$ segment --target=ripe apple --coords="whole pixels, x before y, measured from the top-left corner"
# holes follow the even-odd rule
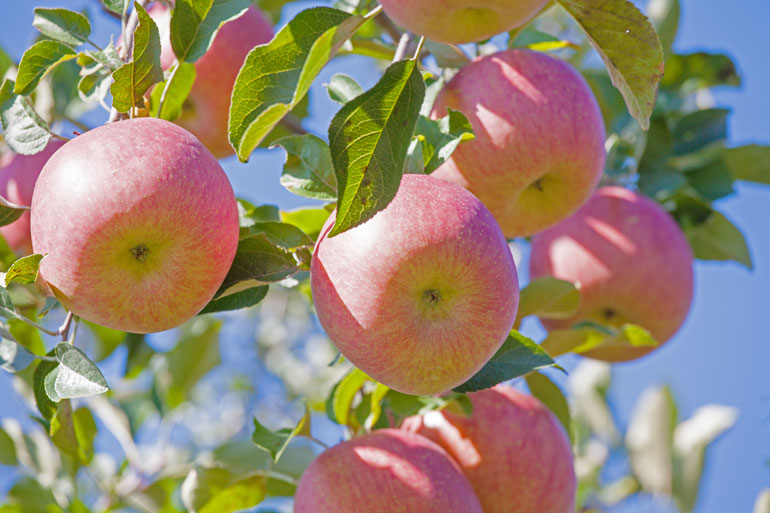
[[[410,394],[439,394],[466,381],[487,362],[505,340],[512,326],[518,303],[518,280],[513,258],[499,227],[490,213],[478,199],[461,187],[429,176],[404,175],[397,194],[391,203],[367,222],[331,238],[327,237],[336,217],[333,213],[323,228],[311,262],[311,285],[315,307],[321,324],[342,354],[368,375],[393,389]]]
[[[53,138],[42,152],[32,155],[9,154],[0,165],[0,196],[17,205],[30,206],[36,181],[45,163],[65,142]],[[10,248],[18,255],[29,255],[32,251],[32,246],[30,234],[30,212],[24,212],[20,218],[13,222],[0,228],[0,232]]]
[[[590,196],[602,174],[605,158],[603,121],[596,99],[582,76],[566,62],[539,52],[527,50],[508,50],[477,59],[462,68],[440,93],[435,106],[434,115],[444,116],[447,107],[463,112],[472,124],[476,138],[460,145],[447,162],[434,172],[435,176],[463,185],[480,198],[495,216],[507,237],[528,236],[556,223],[576,210]]]
[[[175,122],[192,133],[218,158],[223,158],[234,154],[227,137],[229,105],[235,79],[247,55],[255,46],[269,42],[274,37],[272,25],[255,6],[251,5],[243,15],[225,24],[218,32],[208,52],[195,62],[196,76],[192,89],[184,105],[182,114]],[[170,41],[170,11],[164,4],[154,3],[148,11],[158,26],[162,42],[161,63],[164,69],[169,69],[173,64],[175,57]]]
[[[422,417],[413,417],[405,420],[401,429],[421,434],[443,447],[458,464],[472,485],[485,513],[573,513],[575,503],[576,485],[571,446],[563,427],[551,412],[540,401],[508,386],[500,385],[493,388],[469,394],[473,407],[472,415],[468,417],[447,411],[431,412]]]
[[[210,300],[222,282],[233,260],[238,242],[239,227],[237,206],[231,185],[217,160],[195,137],[179,126],[154,118],[136,118],[106,125],[89,131],[68,142],[48,160],[37,181],[31,205],[31,233],[34,252],[48,255],[41,261],[39,274],[64,307],[87,320],[107,327],[138,333],[158,332],[178,326],[198,313]]]
[[[580,321],[588,320],[611,326],[633,323],[646,328],[661,344],[671,338],[683,323],[689,310],[693,293],[693,255],[689,244],[673,218],[653,200],[621,187],[609,186],[598,189],[587,203],[571,217],[532,238],[530,273],[533,278],[547,275],[578,283],[583,301],[575,317],[564,320],[543,320],[548,329],[566,328]],[[607,361],[624,361],[637,358],[655,349],[650,347],[608,347],[594,349],[584,355]]]
[[[467,0],[381,0],[384,11],[395,21],[408,30],[440,42],[459,44],[474,42],[487,39],[495,35],[512,30],[523,25],[533,18],[546,4],[548,0],[477,0],[472,2]]]
[[[432,442],[418,435],[395,429],[382,429],[341,443],[323,452],[305,471],[296,490],[293,513],[482,513],[479,502],[467,480],[444,450]]]

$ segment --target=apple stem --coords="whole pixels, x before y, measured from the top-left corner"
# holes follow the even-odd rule
[[[68,341],[70,328],[74,314],[70,311],[69,311],[63,323],[59,328],[57,334],[61,336],[62,341]],[[74,336],[73,341],[74,343]]]

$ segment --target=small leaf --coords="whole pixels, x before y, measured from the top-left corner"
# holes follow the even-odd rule
[[[319,72],[336,53],[342,45],[365,21],[363,17],[324,7],[303,10],[283,28],[270,43],[255,47],[248,55],[238,75],[233,90],[229,116],[228,139],[242,162],[247,161],[251,153],[287,113],[300,103]]]
[[[471,124],[461,112],[448,108],[448,115],[437,120],[433,120],[424,116],[420,117],[417,124],[416,132],[420,137],[423,159],[425,163],[424,170],[426,174],[432,173],[446,161],[461,142],[473,140],[475,136]]]
[[[25,348],[10,338],[10,333],[0,338],[0,367],[6,371],[14,373],[22,371],[30,365],[34,360],[35,356]]]
[[[56,356],[60,363],[54,383],[54,389],[57,395],[62,399],[86,397],[102,394],[109,389],[103,375],[96,365],[79,349],[67,343],[61,343],[56,346]]]
[[[29,211],[29,207],[12,203],[4,198],[0,196],[0,226],[5,226],[12,223],[21,217],[25,211]]]
[[[529,284],[521,290],[516,325],[525,317],[532,315],[547,319],[564,319],[572,317],[580,306],[580,293],[573,282],[561,280],[551,277],[543,277],[531,280]]]
[[[211,45],[219,29],[227,22],[243,14],[251,4],[251,0],[177,0],[170,21],[170,38],[172,47],[179,62],[185,62],[192,63],[204,55]]]
[[[386,401],[388,406],[394,414],[401,418],[417,415],[422,415],[431,411],[438,411],[448,407],[454,410],[456,404],[462,410],[462,414],[468,416],[472,411],[472,406],[466,395],[459,393],[450,393],[440,397],[436,396],[415,396],[391,390],[386,394]]]
[[[368,376],[357,368],[352,368],[333,389],[327,401],[327,415],[332,421],[342,425],[348,425],[351,418],[350,413],[353,401],[366,382],[372,380]]]
[[[334,236],[366,221],[388,205],[398,190],[407,153],[417,121],[425,93],[425,86],[416,62],[411,60],[393,63],[374,87],[345,105],[334,117],[329,128],[329,142],[338,185],[338,201],[336,221],[329,235]]]
[[[569,352],[580,354],[601,347],[656,347],[661,344],[645,329],[639,326],[631,324],[625,324],[618,329],[610,328],[586,322],[569,329],[551,331],[546,339],[542,342],[541,347],[550,355],[555,358]]]
[[[530,393],[548,407],[556,417],[564,428],[571,440],[573,436],[572,431],[570,409],[567,400],[559,387],[545,375],[539,372],[529,372],[525,377]]]
[[[41,254],[35,254],[23,257],[15,261],[7,271],[5,275],[5,284],[6,288],[13,281],[23,284],[30,284],[35,282],[38,272],[40,263],[44,256]]]
[[[310,208],[306,209],[302,209],[286,212],[281,212],[280,215],[282,221],[297,227],[310,237],[314,241],[317,239],[323,226],[330,215],[330,211],[324,208]]]
[[[18,462],[15,445],[13,440],[6,431],[0,428],[0,465],[16,466]]]
[[[674,145],[673,151],[675,155],[682,155],[697,151],[711,144],[723,141],[727,138],[727,117],[731,112],[727,109],[712,108],[699,110],[685,116],[677,122],[673,129]]]
[[[253,306],[259,303],[266,296],[269,289],[268,285],[263,285],[250,288],[228,295],[211,300],[198,315],[226,311],[236,310]]]
[[[64,453],[72,457],[81,464],[87,465],[93,457],[94,453],[93,443],[97,432],[97,428],[93,417],[87,408],[82,407],[73,412],[70,400],[64,400],[59,403],[57,411],[51,420],[50,429],[51,441]]]
[[[117,69],[123,65],[123,63],[111,40],[108,46],[101,50],[93,50],[93,49],[85,51],[85,54],[106,68],[113,71]]]
[[[332,100],[343,105],[363,93],[363,89],[354,78],[346,74],[338,73],[332,76],[328,84],[326,85],[329,96]]]
[[[57,41],[45,40],[36,43],[25,51],[20,62],[13,94],[26,96],[33,92],[41,79],[59,63],[75,58],[78,54],[70,47]]]
[[[43,317],[53,309],[61,305],[56,298],[52,297],[47,297],[43,307],[38,314],[38,317],[41,318]]]
[[[44,361],[40,361],[33,374],[33,391],[38,409],[44,419],[49,420],[53,417],[57,409],[56,403],[50,398],[46,392],[46,388],[45,383],[48,376],[56,369],[58,369],[58,362]],[[46,354],[46,356],[53,357],[56,353],[55,349]]]
[[[328,145],[321,139],[311,134],[285,137],[274,141],[272,145],[281,147],[287,152],[287,158],[280,181],[283,186],[291,192],[300,196],[316,199],[335,201],[337,196],[337,183]]]
[[[258,234],[263,234],[271,242],[280,248],[289,249],[293,249],[304,246],[313,246],[313,240],[298,228],[293,225],[285,223],[273,221],[265,221],[263,222],[256,222],[246,228],[241,229],[242,238],[249,237]]]
[[[84,15],[70,10],[58,8],[52,9],[41,8],[39,7],[34,9],[33,26],[44,35],[63,43],[70,45],[77,46],[86,43],[91,32],[91,27],[88,18]]]
[[[367,431],[373,429],[380,419],[382,411],[382,401],[390,390],[390,388],[380,383],[377,383],[375,388],[370,397],[370,401],[369,414],[365,420],[364,427]]]
[[[277,246],[269,240],[265,233],[259,233],[240,239],[233,263],[215,298],[220,298],[252,287],[282,280],[292,275],[298,271],[297,263],[292,254]]]
[[[681,88],[682,92],[687,93],[707,88],[724,85],[731,86],[741,86],[741,79],[731,58],[726,55],[701,52],[687,54],[673,54],[667,60],[665,73],[661,83],[665,88]]]
[[[649,119],[654,107],[659,83],[663,75],[664,59],[662,45],[652,25],[633,3],[627,0],[557,0],[577,21],[604,62],[614,85],[623,95],[630,114],[637,120],[643,129],[649,128]]]
[[[189,94],[192,89],[196,76],[196,70],[194,65],[186,62],[175,64],[179,69],[172,71],[170,82],[161,82],[154,86],[151,96],[151,116],[160,118],[169,121],[173,121],[181,115],[183,105]],[[160,110],[162,101],[162,110]]]
[[[239,211],[239,223],[241,227],[248,227],[257,222],[274,221],[280,221],[280,211],[276,205],[267,205],[255,206],[244,200],[241,199],[237,200]]]
[[[109,10],[119,15],[123,15],[127,11],[130,0],[101,0],[104,6]]]
[[[734,178],[732,174],[724,161],[720,159],[716,159],[703,166],[688,171],[684,174],[688,184],[704,198],[711,201],[714,201],[734,193],[733,186]]]
[[[236,481],[214,495],[202,508],[198,510],[198,513],[230,513],[247,509],[251,509],[263,501],[266,495],[267,487],[266,479],[264,475],[259,474],[252,475]]]
[[[25,97],[13,94],[14,84],[13,80],[5,79],[0,90],[0,120],[2,124],[4,141],[14,152],[24,155],[33,155],[43,150],[47,146],[50,136],[50,132],[48,126],[34,110]]]
[[[265,427],[254,417],[254,431],[252,435],[252,441],[259,447],[269,452],[276,463],[279,460],[292,438],[296,436],[306,436],[310,435],[310,424],[311,420],[309,407],[305,406],[305,413],[293,429],[286,428],[275,431],[272,431]]]
[[[693,250],[695,257],[702,260],[715,260],[719,261],[732,260],[740,263],[751,269],[753,268],[752,259],[745,239],[740,230],[723,215],[717,211],[713,211],[701,225],[685,227],[685,234]]]
[[[535,370],[555,365],[553,359],[537,344],[514,330],[510,334],[501,347],[480,371],[463,384],[455,388],[454,391],[463,393],[490,388],[500,383],[526,374]]]
[[[721,157],[735,179],[755,182],[765,184],[770,184],[770,146],[751,145],[726,149],[721,150]]]
[[[120,112],[127,112],[131,109],[144,106],[143,96],[150,87],[164,79],[160,59],[161,45],[158,27],[146,11],[138,2],[133,2],[138,15],[139,23],[134,34],[133,61],[123,65],[112,74],[114,81],[110,88],[113,98],[113,107]]]

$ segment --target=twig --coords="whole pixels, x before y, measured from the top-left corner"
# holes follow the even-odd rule
[[[59,336],[59,332],[50,330],[35,322],[20,314],[13,318],[15,318],[31,326],[48,335],[53,336]]]
[[[182,63],[177,60],[175,65],[169,77],[166,81],[161,96],[158,108],[157,115],[158,119],[162,117],[163,108],[170,86]]]
[[[69,311],[63,323],[59,328],[56,334],[61,335],[62,341],[68,341],[68,337],[70,328],[74,314],[70,311]]]
[[[51,132],[50,135],[52,137],[56,139],[61,140],[66,142],[71,140],[71,139],[55,133]]]
[[[375,17],[375,23],[381,27],[391,38],[394,43],[400,40],[402,33],[391,19],[387,15],[383,14]]]
[[[410,44],[412,36],[409,32],[406,32],[401,35],[393,60],[394,63],[404,59],[408,50]]]
[[[424,44],[425,40],[425,36],[421,37],[418,43],[417,48],[411,60],[419,60]]]

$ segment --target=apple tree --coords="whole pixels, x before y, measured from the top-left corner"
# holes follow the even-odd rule
[[[648,17],[628,0],[446,0],[340,0],[310,7],[285,0],[61,0],[67,7],[14,6],[32,11],[36,41],[17,57],[0,50],[0,263],[0,365],[13,387],[3,392],[14,414],[0,422],[0,486],[9,489],[0,512],[316,512],[606,512],[634,496],[655,495],[685,513],[696,509],[709,445],[736,422],[736,409],[711,403],[682,419],[670,388],[653,382],[639,395],[629,426],[621,426],[611,405],[612,364],[641,358],[669,341],[684,322],[693,297],[693,260],[732,260],[752,269],[751,252],[741,230],[713,204],[732,193],[737,180],[770,184],[769,146],[726,147],[728,112],[707,102],[712,87],[741,85],[735,63],[727,55],[673,51],[680,16],[678,0],[659,1]],[[286,154],[279,183],[307,203],[300,210],[246,201],[250,191],[232,190],[218,159],[227,159],[229,171],[268,153]],[[346,70],[329,76],[324,97],[308,94],[328,67]],[[607,470],[617,459],[627,462],[620,478],[607,479]],[[757,513],[769,512],[767,491],[757,499]],[[547,329],[542,337],[528,329],[536,319]],[[577,365],[563,363],[567,353],[581,356]],[[321,104],[335,105],[329,116],[319,115]]]

